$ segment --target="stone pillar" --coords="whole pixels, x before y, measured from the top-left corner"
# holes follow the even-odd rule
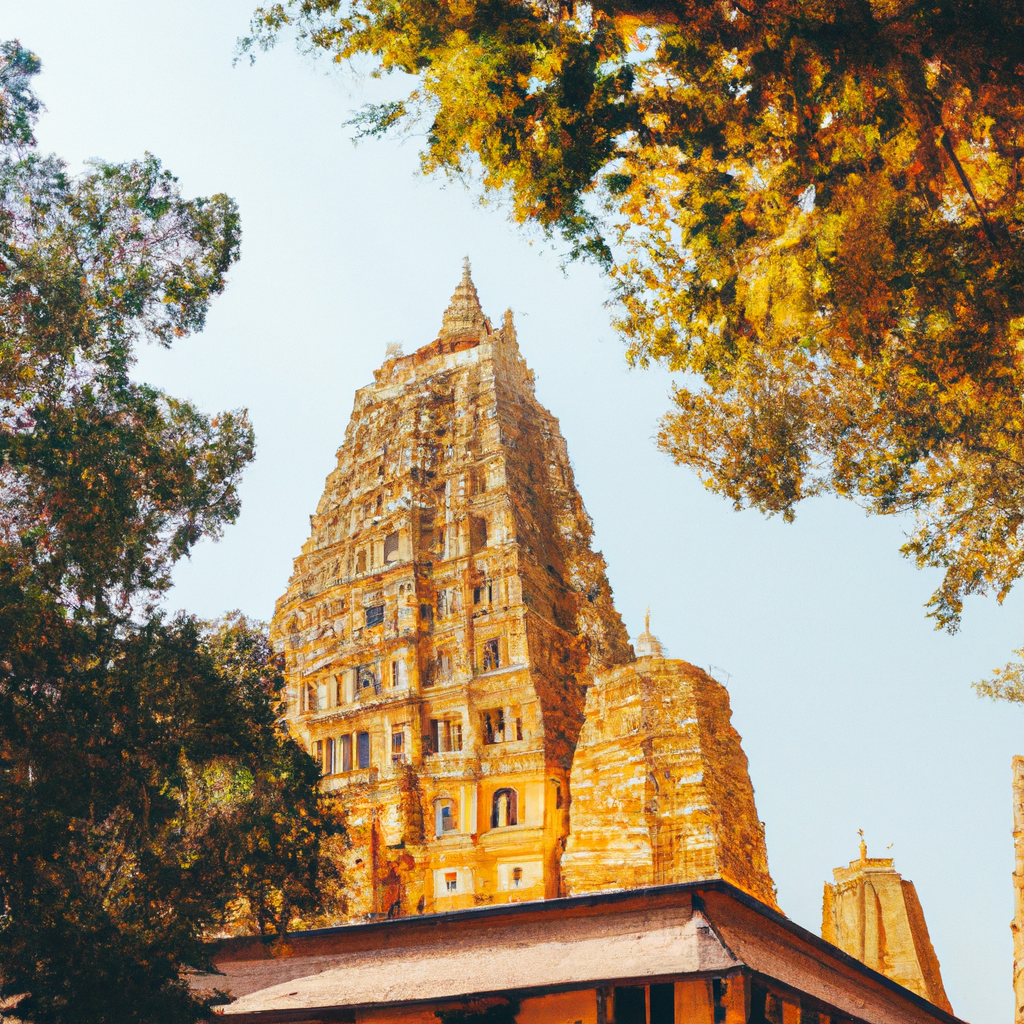
[[[1012,766],[1013,813],[1013,833],[1015,856],[1015,864],[1013,876],[1014,896],[1014,917],[1011,926],[1014,948],[1013,981],[1015,997],[1015,1024],[1024,1024],[1024,757],[1018,755],[1013,757]]]

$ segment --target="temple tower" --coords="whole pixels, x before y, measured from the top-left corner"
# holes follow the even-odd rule
[[[349,916],[396,915],[559,895],[561,848],[568,830],[569,771],[584,716],[586,686],[596,671],[632,661],[627,634],[613,604],[602,557],[590,549],[592,527],[577,490],[558,422],[535,399],[532,374],[521,357],[510,311],[496,330],[483,314],[467,265],[433,342],[408,355],[390,357],[356,396],[352,417],[285,595],[277,603],[271,639],[286,656],[290,727],[322,765],[324,788],[344,795],[351,847],[344,866],[349,882]]]
[[[850,862],[848,867],[834,869],[835,884],[824,884],[822,937],[867,965],[947,1011],[953,1013],[941,979],[939,962],[931,942],[915,886],[896,872],[891,858],[868,858],[866,844],[862,838],[859,859]]]
[[[565,894],[723,878],[776,910],[775,888],[769,875],[763,824],[758,819],[745,754],[731,720],[729,697],[724,687],[700,669],[684,661],[665,658],[662,644],[650,631],[649,609],[644,631],[636,640],[637,661],[597,674],[588,691],[585,718],[571,772],[570,832],[561,864]]]

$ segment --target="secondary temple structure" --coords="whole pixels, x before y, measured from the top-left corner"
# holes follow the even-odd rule
[[[511,311],[496,330],[484,315],[467,264],[435,340],[409,355],[391,355],[356,397],[351,420],[290,582],[272,621],[272,641],[286,655],[290,727],[322,766],[324,789],[338,793],[348,813],[348,920],[390,918],[633,886],[724,879],[773,908],[775,896],[747,767],[723,687],[693,665],[667,659],[647,628],[635,654],[613,601],[602,557],[591,549],[591,529],[556,419],[536,400],[533,375],[520,355]]]

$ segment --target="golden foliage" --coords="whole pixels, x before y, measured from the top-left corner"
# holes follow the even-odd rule
[[[287,26],[340,61],[370,57],[381,73],[398,70],[418,77],[408,100],[368,109],[356,120],[366,134],[429,121],[423,168],[478,176],[484,188],[507,195],[514,218],[563,232],[577,254],[601,259],[614,281],[619,310],[616,322],[635,364],[662,361],[680,374],[674,409],[662,422],[660,446],[732,501],[791,518],[799,499],[826,490],[856,498],[875,513],[912,511],[918,523],[904,553],[946,572],[931,608],[940,623],[955,629],[965,594],[993,588],[1001,599],[1020,575],[1024,450],[1021,417],[1022,289],[1020,231],[1024,210],[1020,185],[1024,107],[1024,11],[1008,1],[806,0],[597,0],[585,5],[566,0],[294,0],[257,11],[249,50],[268,44]]]

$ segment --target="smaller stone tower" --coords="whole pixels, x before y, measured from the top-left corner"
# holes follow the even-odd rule
[[[939,963],[930,940],[922,909],[913,882],[904,879],[894,870],[892,858],[868,858],[866,843],[861,839],[859,859],[851,862],[848,867],[834,869],[835,884],[824,884],[822,937],[870,967],[950,1013],[952,1009],[943,987]]]
[[[723,878],[776,910],[775,889],[768,871],[764,829],[757,816],[747,760],[732,724],[728,693],[717,681],[686,661],[664,659],[660,642],[650,633],[650,614],[636,644],[637,662],[596,673],[587,695],[584,725],[576,749],[570,777],[570,831],[561,863],[564,894]]]

